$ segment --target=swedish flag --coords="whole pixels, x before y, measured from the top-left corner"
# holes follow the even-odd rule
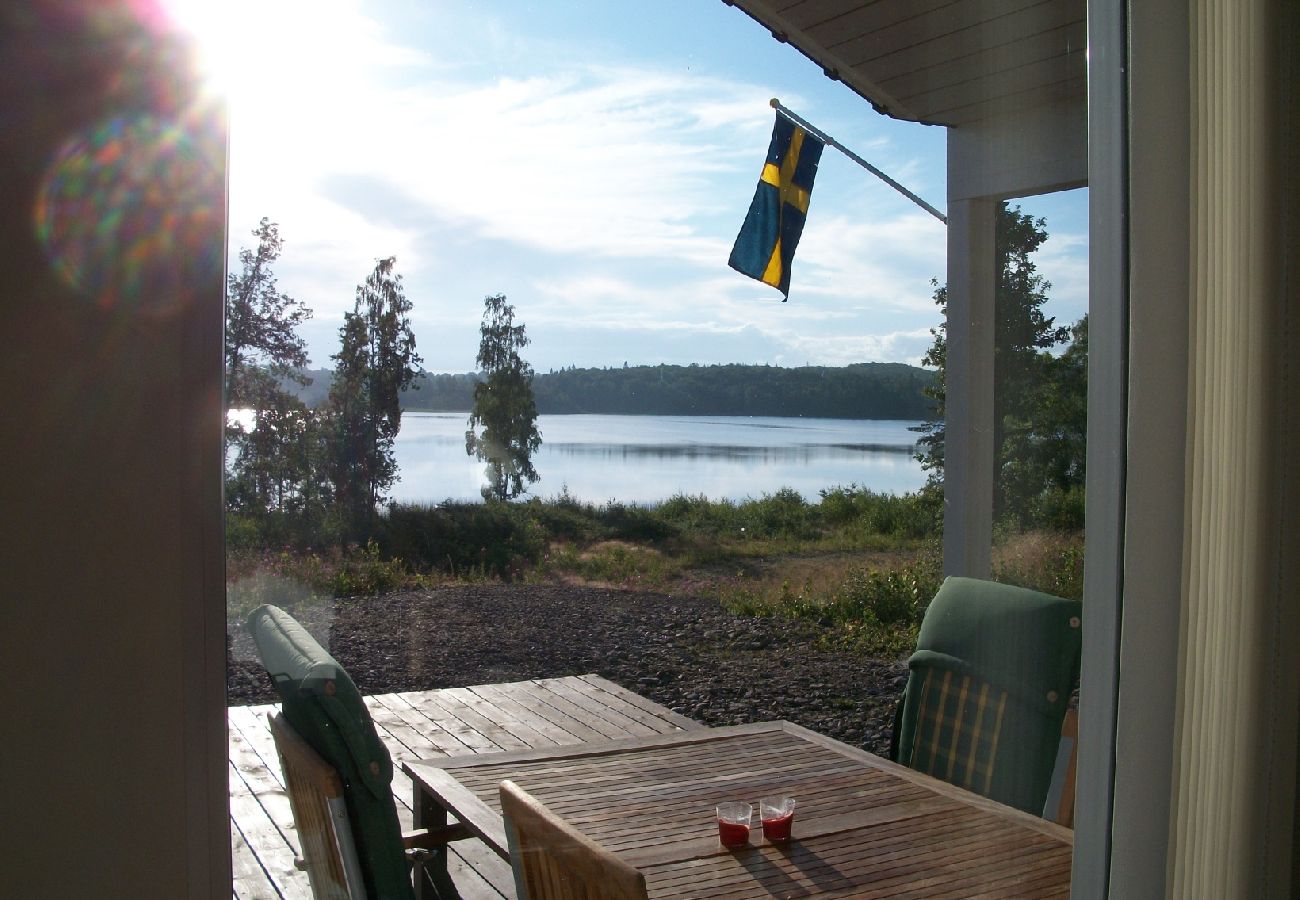
[[[729,265],[740,272],[777,288],[788,298],[791,262],[803,229],[814,179],[824,144],[784,117],[777,115],[766,160],[752,203],[729,258]]]

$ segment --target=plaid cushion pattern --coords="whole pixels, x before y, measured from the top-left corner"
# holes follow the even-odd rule
[[[916,731],[909,765],[917,770],[984,795],[989,793],[997,758],[998,744],[1008,695],[977,679],[945,670],[931,668],[926,671],[920,694]]]

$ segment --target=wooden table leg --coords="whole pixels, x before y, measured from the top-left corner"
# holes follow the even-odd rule
[[[444,845],[437,848],[423,866],[418,869],[415,884],[416,900],[458,900],[459,895],[448,873],[447,861],[448,847]],[[415,783],[413,795],[413,823],[415,828],[432,828],[446,826],[448,822],[447,811]]]

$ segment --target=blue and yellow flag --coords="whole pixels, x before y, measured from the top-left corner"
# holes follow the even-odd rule
[[[788,298],[792,259],[803,229],[814,179],[824,144],[784,117],[777,115],[766,160],[752,203],[729,258],[729,265],[737,271],[777,288]]]

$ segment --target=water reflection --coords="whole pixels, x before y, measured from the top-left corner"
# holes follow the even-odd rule
[[[549,445],[550,452],[562,456],[582,456],[606,459],[628,459],[643,458],[666,459],[675,458],[698,459],[757,459],[785,462],[809,462],[820,459],[845,458],[855,457],[865,453],[914,453],[915,445],[865,444],[814,444],[770,447],[766,446],[710,444],[612,444],[559,443]]]
[[[739,501],[788,487],[815,501],[825,487],[855,484],[883,492],[898,493],[918,489],[926,477],[913,456],[915,444],[914,422],[900,421],[743,417],[573,416],[540,416],[543,445],[534,462],[543,479],[532,487],[531,496],[553,496],[565,488],[573,497],[596,504],[611,501],[656,503],[678,493]],[[482,464],[464,454],[465,413],[406,413],[396,447],[402,480],[393,488],[394,499],[404,502],[439,502],[443,500],[477,500],[484,480]]]

